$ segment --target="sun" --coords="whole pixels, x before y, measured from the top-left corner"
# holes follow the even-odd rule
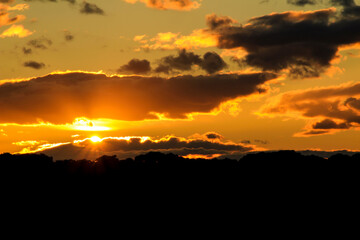
[[[102,139],[101,138],[97,136],[94,136],[89,139],[94,143],[98,143],[102,141]]]

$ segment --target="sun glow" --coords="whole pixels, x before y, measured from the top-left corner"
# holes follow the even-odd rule
[[[94,136],[89,139],[94,143],[98,143],[102,141],[102,139],[101,138],[97,136]]]
[[[95,122],[97,121],[93,121],[83,117],[81,118],[76,118],[72,125],[75,130],[86,131],[107,131],[111,129],[108,127],[95,125]]]

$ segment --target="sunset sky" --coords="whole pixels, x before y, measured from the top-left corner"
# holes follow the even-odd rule
[[[170,152],[188,157],[234,157],[253,151],[290,149],[331,151],[336,150],[360,151],[360,1],[346,0],[88,0],[0,0],[0,152],[21,153],[44,153],[58,159],[94,159],[102,155],[116,155],[121,158],[130,157],[149,151]]]

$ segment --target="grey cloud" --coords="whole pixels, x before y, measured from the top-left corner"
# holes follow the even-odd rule
[[[45,37],[40,37],[42,38],[33,39],[27,42],[27,45],[30,47],[38,49],[43,49],[43,50],[47,49],[52,45],[52,41],[49,39]]]
[[[183,50],[179,50],[178,55],[172,55],[164,57],[160,60],[160,64],[158,66],[154,71],[158,73],[164,73],[168,74],[177,70],[182,71],[188,71],[192,70],[192,67],[196,65],[210,74],[213,74],[222,70],[228,66],[221,57],[217,53],[213,52],[209,52],[205,53],[203,57],[192,52],[189,52],[184,49]]]
[[[29,67],[37,70],[41,69],[45,67],[45,64],[40,62],[32,61],[28,61],[24,63],[23,66],[25,67]]]
[[[142,74],[146,74],[150,72],[151,70],[150,62],[147,60],[146,60],[133,59],[129,61],[129,63],[122,66],[116,71],[119,73],[125,73]]]
[[[81,4],[81,7],[80,12],[84,14],[92,14],[103,15],[105,14],[104,10],[99,7],[95,4],[89,3],[85,1]]]

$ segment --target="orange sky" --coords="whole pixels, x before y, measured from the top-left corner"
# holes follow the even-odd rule
[[[360,102],[359,65],[360,23],[360,1],[318,0],[303,1],[271,0],[267,1],[229,0],[160,0],[156,1],[138,0],[60,0],[56,1],[18,0],[0,0],[0,151],[15,153],[41,152],[57,158],[92,159],[105,154],[127,157],[151,150],[176,153],[183,156],[236,157],[251,151],[288,149],[301,150],[359,150]]]

